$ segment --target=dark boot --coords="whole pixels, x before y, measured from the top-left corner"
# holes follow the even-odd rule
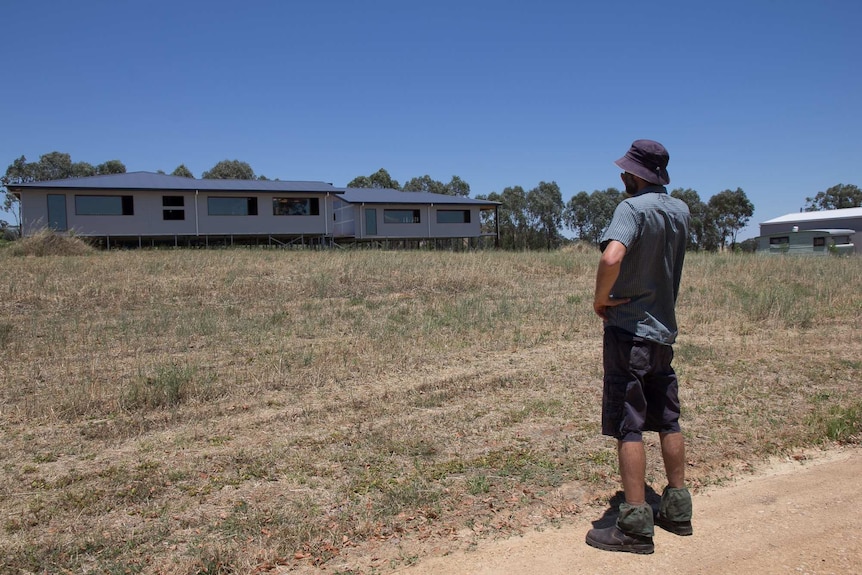
[[[692,513],[692,501],[691,496],[687,488],[677,488],[665,487],[662,496],[660,508],[655,518],[655,524],[672,533],[682,536],[688,536],[693,534],[693,529],[691,521]]]
[[[650,554],[654,552],[654,546],[652,537],[654,529],[652,511],[649,505],[632,506],[623,502],[620,506],[620,513],[615,526],[601,529],[597,528],[592,529],[587,533],[586,540],[587,544],[596,548],[609,551],[627,552],[641,554]]]
[[[591,546],[605,551],[627,552],[639,554],[651,554],[655,551],[652,537],[641,537],[624,533],[616,526],[606,528],[600,529],[598,528],[590,529],[586,536],[586,543]]]

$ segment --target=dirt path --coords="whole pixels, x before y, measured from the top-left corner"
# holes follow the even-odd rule
[[[762,472],[729,485],[710,489],[694,496],[695,534],[690,537],[678,537],[658,529],[655,537],[656,553],[646,556],[598,551],[584,544],[584,535],[602,511],[560,529],[528,534],[524,537],[485,543],[473,551],[430,558],[402,571],[411,575],[539,575],[631,573],[648,574],[705,574],[728,573],[787,574],[862,574],[862,448],[848,449],[810,454],[803,461],[789,460],[776,463]]]

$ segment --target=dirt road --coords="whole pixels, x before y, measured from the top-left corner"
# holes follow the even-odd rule
[[[533,533],[517,538],[483,544],[473,551],[426,559],[402,571],[411,575],[541,575],[626,573],[651,574],[705,574],[730,573],[838,575],[862,574],[862,448],[845,449],[808,454],[800,460],[791,459],[773,464],[759,473],[725,486],[711,488],[694,496],[694,536],[678,537],[657,528],[655,537],[656,551],[651,556],[599,551],[584,544],[585,533],[602,512],[560,529]]]

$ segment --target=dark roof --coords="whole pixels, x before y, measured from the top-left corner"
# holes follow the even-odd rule
[[[370,204],[436,204],[492,206],[499,205],[499,202],[475,199],[467,197],[423,192],[408,192],[385,188],[341,188],[342,194],[339,198],[349,203],[359,204],[363,203]]]
[[[341,193],[341,190],[327,183],[314,181],[243,180],[207,179],[198,179],[147,172],[131,172],[127,173],[34,182],[19,184],[11,184],[7,186],[10,190],[31,189],[143,190],[206,191],[280,192],[300,192]]]

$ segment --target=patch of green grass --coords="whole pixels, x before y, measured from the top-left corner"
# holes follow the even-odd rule
[[[809,417],[808,422],[813,429],[815,436],[821,439],[841,443],[856,443],[862,440],[862,401],[851,405],[823,405]]]
[[[484,474],[480,474],[467,479],[467,490],[472,495],[481,495],[489,492],[491,488],[491,483],[488,477]]]

